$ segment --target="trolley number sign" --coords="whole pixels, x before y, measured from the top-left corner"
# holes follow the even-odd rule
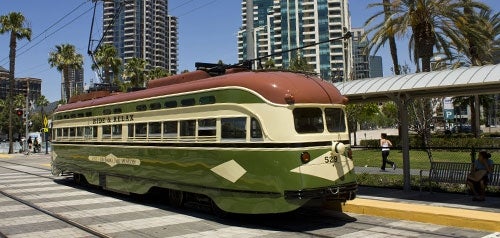
[[[335,163],[339,162],[339,159],[337,155],[332,155],[328,156],[325,156],[324,159],[325,163]]]

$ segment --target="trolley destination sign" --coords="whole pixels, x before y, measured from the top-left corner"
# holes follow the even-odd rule
[[[120,116],[112,116],[96,118],[92,119],[92,124],[97,125],[97,124],[110,123],[125,122],[134,121],[134,115],[122,115]]]

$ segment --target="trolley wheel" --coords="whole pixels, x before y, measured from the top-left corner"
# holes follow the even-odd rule
[[[85,176],[81,174],[77,173],[73,173],[73,179],[76,184],[81,185],[86,185],[87,183]]]
[[[170,204],[175,207],[182,207],[184,200],[184,194],[183,192],[178,190],[174,190],[170,189],[169,191],[168,198]]]
[[[219,208],[216,204],[211,198],[210,200],[212,213],[216,216],[220,218],[225,218],[229,216],[229,213]]]

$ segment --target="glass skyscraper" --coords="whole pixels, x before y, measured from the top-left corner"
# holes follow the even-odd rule
[[[348,0],[242,0],[242,25],[238,35],[238,57],[239,61],[255,59],[268,55],[273,55],[271,58],[277,67],[287,68],[294,57],[303,56],[323,79],[341,81],[351,79],[353,65],[351,39],[328,41],[335,38],[340,38],[350,30],[350,21],[348,9]],[[286,52],[287,50],[313,45],[302,49]],[[319,42],[327,42],[322,44],[312,45]]]

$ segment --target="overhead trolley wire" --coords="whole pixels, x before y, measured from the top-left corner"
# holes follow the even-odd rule
[[[171,11],[177,9],[188,4],[189,3],[195,1],[193,0],[189,0],[187,1],[186,1],[181,4],[170,9],[168,10]]]
[[[175,17],[179,17],[187,15],[200,9],[208,6],[214,3],[219,0],[213,0],[209,2],[198,7],[191,9],[191,10],[181,14],[180,14]],[[183,3],[181,6],[184,5]]]
[[[42,43],[44,42],[44,40],[50,37],[61,30],[80,18],[91,10],[93,8],[89,8],[79,15],[67,23],[58,28],[49,34],[45,35],[42,39],[35,43],[33,43],[33,41],[27,43],[17,49],[16,50],[19,51],[15,56],[17,57],[22,55],[26,53],[30,50]],[[84,2],[78,6],[62,17],[50,26],[40,33],[31,39],[33,40],[38,38],[45,34],[47,32],[56,25],[58,24],[70,15],[83,6],[87,2]],[[0,63],[4,64],[3,63],[3,62],[9,59],[8,56],[0,60]],[[29,45],[29,44],[33,44],[30,47],[22,51],[20,51],[18,50],[20,50]]]

